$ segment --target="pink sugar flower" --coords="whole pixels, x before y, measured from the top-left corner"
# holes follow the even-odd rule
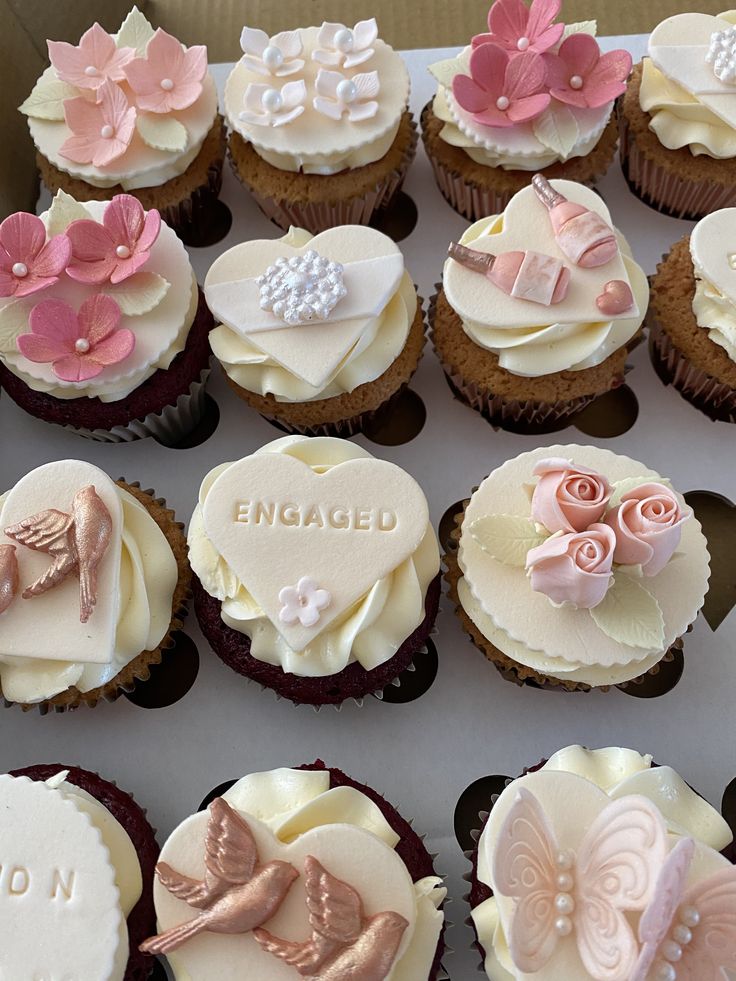
[[[0,297],[14,296],[20,298],[42,290],[56,282],[66,267],[71,257],[71,244],[65,233],[55,236],[47,242],[45,225],[37,216],[22,211],[9,216],[0,225]]]
[[[207,69],[207,47],[200,45],[193,46],[185,50],[177,39],[159,28],[148,43],[145,58],[136,58],[125,66],[126,77],[135,94],[137,106],[142,110],[157,113],[166,113],[187,108],[195,102],[202,92],[202,81]]]
[[[151,249],[158,237],[161,225],[159,212],[151,209],[146,213],[138,200],[130,194],[115,195],[105,210],[101,224],[92,220],[83,219],[72,222],[66,231],[71,244],[71,258],[67,270],[69,277],[79,282],[87,284],[118,283],[130,277],[148,261]]]
[[[100,374],[106,366],[120,363],[131,354],[135,346],[135,335],[129,329],[118,329],[121,313],[116,302],[103,294],[96,294],[83,303],[78,313],[67,303],[54,299],[43,300],[32,309],[29,320],[31,332],[18,337],[17,344],[20,351],[28,360],[37,363],[51,363],[54,374],[63,381],[80,382],[89,380]]]
[[[541,53],[548,50],[558,43],[564,31],[564,24],[552,24],[560,12],[561,0],[533,0],[529,8],[520,0],[496,0],[489,10],[488,23],[490,33],[478,35],[472,39],[472,47],[476,47],[489,42],[497,44],[509,52],[529,52]]]
[[[547,81],[552,97],[561,102],[580,108],[597,108],[612,102],[625,91],[627,79],[632,67],[632,56],[622,49],[602,54],[596,41],[590,34],[573,34],[563,42],[556,55],[550,53],[543,55],[547,65]]]
[[[453,95],[460,106],[471,114],[474,120],[482,125],[503,128],[534,119],[547,109],[551,100],[550,95],[544,90],[546,75],[546,65],[541,55],[528,52],[512,56],[496,44],[483,44],[472,52],[470,59],[470,76],[458,75],[453,79]]]
[[[80,164],[91,164],[96,167],[104,167],[125,153],[132,139],[135,127],[136,109],[129,105],[127,98],[121,87],[107,79],[97,90],[97,103],[81,97],[64,101],[65,120],[73,135],[62,144],[59,152],[66,158]]]
[[[117,48],[114,39],[96,22],[82,37],[77,47],[66,42],[52,41],[47,42],[50,61],[60,79],[82,89],[98,89],[106,80],[119,81],[124,78],[123,66],[131,60],[135,54],[134,49],[129,47]]]

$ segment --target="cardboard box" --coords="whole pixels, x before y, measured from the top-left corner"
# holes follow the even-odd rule
[[[274,32],[296,26],[306,26],[327,20],[351,22],[374,15],[378,18],[382,37],[397,48],[424,48],[462,44],[485,27],[489,0],[328,0],[189,0],[138,0],[138,5],[154,25],[163,26],[187,44],[207,43],[211,62],[235,61],[240,56],[239,37],[244,22]],[[107,30],[115,31],[132,4],[131,0],[0,0],[0,62],[3,66],[4,85],[0,116],[3,146],[0,156],[0,218],[18,209],[33,210],[38,193],[33,150],[25,119],[16,111],[47,62],[45,38],[74,41],[97,19]],[[567,22],[596,18],[600,34],[627,34],[648,31],[666,16],[693,9],[692,0],[650,0],[645,4],[632,0],[564,0],[564,17]],[[723,9],[723,0],[698,0],[697,9],[715,14]]]

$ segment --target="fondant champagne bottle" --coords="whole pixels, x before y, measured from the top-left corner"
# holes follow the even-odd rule
[[[557,243],[561,251],[575,264],[585,268],[600,266],[613,259],[619,250],[613,230],[601,216],[579,204],[570,201],[554,189],[542,174],[535,174],[532,180],[532,185],[538,197],[548,210]]]
[[[513,297],[545,305],[560,303],[566,296],[570,280],[570,271],[559,259],[531,251],[512,251],[496,256],[490,253],[477,251],[453,242],[448,249],[449,256],[461,264],[485,276],[504,293]]]

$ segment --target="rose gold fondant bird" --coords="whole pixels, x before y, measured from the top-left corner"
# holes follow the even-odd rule
[[[17,593],[19,585],[19,572],[15,545],[0,545],[0,614],[4,613],[10,606]]]
[[[169,892],[202,912],[190,920],[144,942],[139,948],[143,953],[164,954],[176,949],[191,938],[205,931],[224,934],[243,934],[255,929],[272,917],[283,901],[291,885],[300,874],[289,862],[275,861],[259,866],[257,847],[247,822],[220,797],[211,803],[205,847],[205,878],[200,881],[182,875],[163,862],[158,863],[156,870],[159,879]]]
[[[4,530],[6,535],[29,548],[49,554],[53,561],[41,577],[23,591],[23,598],[27,599],[52,589],[74,572],[78,572],[80,584],[80,622],[87,623],[97,602],[97,571],[110,543],[112,531],[112,519],[108,510],[92,485],[77,491],[73,499],[71,515],[56,509],[44,510]]]
[[[301,976],[313,981],[384,981],[392,967],[409,921],[396,912],[382,912],[366,919],[359,893],[348,884],[331,875],[316,858],[309,856],[305,859],[306,899],[313,938],[304,943],[285,941],[262,929],[254,930],[254,937],[264,949],[294,967]]]

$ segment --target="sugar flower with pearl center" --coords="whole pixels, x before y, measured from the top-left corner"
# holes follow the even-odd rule
[[[301,577],[295,586],[283,587],[279,593],[279,602],[283,604],[278,617],[283,623],[292,624],[298,622],[304,627],[314,626],[320,619],[321,611],[329,607],[332,598],[327,590],[319,588],[314,580],[308,577]]]
[[[334,308],[347,293],[343,280],[343,266],[310,249],[303,256],[283,257],[276,260],[256,282],[260,290],[260,309],[273,312],[274,316],[291,325],[326,320]]]
[[[105,167],[123,155],[127,150],[134,133],[136,117],[136,108],[130,105],[122,87],[106,79],[97,90],[97,103],[83,97],[65,100],[63,106],[66,123],[72,134],[61,146],[59,152],[65,158],[80,164],[91,164],[96,167]]]
[[[305,81],[301,80],[284,84],[280,89],[262,83],[249,83],[243,98],[244,109],[239,113],[240,121],[254,125],[276,127],[286,125],[296,119],[304,112],[307,93]]]
[[[317,95],[313,101],[314,109],[324,115],[338,121],[345,115],[350,122],[357,122],[373,118],[379,109],[376,98],[380,90],[378,72],[359,73],[350,78],[337,71],[320,69],[315,84]]]
[[[140,269],[149,259],[151,250],[159,235],[161,223],[160,214],[154,209],[145,212],[139,201],[131,195],[124,194],[115,196],[105,210],[101,224],[88,218],[75,221],[68,226],[67,234],[71,242],[72,256],[67,271],[70,278],[85,284],[118,283],[127,279]]]
[[[375,17],[358,23],[351,29],[344,24],[325,22],[320,29],[317,40],[318,46],[312,54],[313,60],[323,65],[336,66],[348,69],[358,66],[371,58],[375,52],[373,46],[378,36],[378,29]]]
[[[138,109],[154,113],[167,113],[188,108],[199,98],[207,68],[207,46],[197,45],[185,49],[177,39],[159,28],[147,44],[145,57],[135,59],[127,64],[124,69],[127,80],[134,93]]]
[[[240,43],[244,54],[243,63],[246,68],[260,75],[282,77],[294,74],[304,67],[305,61],[299,57],[303,51],[303,43],[299,31],[287,31],[278,33],[271,37],[263,31],[245,26],[241,32]]]
[[[28,213],[21,212],[8,216],[0,225],[0,297],[14,296],[19,298],[38,292],[55,283],[66,268],[71,255],[71,243],[65,234],[58,235],[47,241],[46,229],[40,218]]]
[[[546,69],[544,58],[538,54],[527,52],[513,56],[497,45],[488,43],[474,49],[470,58],[470,75],[456,75],[453,80],[453,95],[458,104],[471,115],[474,120],[482,125],[503,128],[534,119],[548,108],[551,98],[545,87]]]
[[[134,49],[129,47],[118,48],[112,36],[96,23],[82,35],[78,46],[62,41],[47,41],[49,59],[59,79],[82,89],[96,90],[107,80],[115,82],[124,80],[124,66],[131,61],[135,54]]]

